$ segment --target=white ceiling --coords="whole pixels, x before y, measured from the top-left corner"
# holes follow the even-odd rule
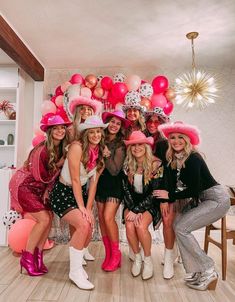
[[[0,0],[1,14],[17,33],[45,68],[74,68],[119,66],[124,67],[158,67],[179,68],[191,66],[191,45],[185,34],[191,31],[197,31],[201,34],[195,41],[196,63],[197,67],[204,66],[214,68],[235,67],[235,0],[229,0],[129,0],[18,0]],[[0,53],[0,64],[2,59]]]

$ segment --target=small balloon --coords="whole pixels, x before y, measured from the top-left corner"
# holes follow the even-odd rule
[[[141,78],[137,75],[132,75],[128,77],[125,81],[126,85],[127,85],[128,91],[135,90],[135,91],[138,90],[141,84]]]
[[[84,80],[82,76],[79,74],[76,74],[72,75],[72,76],[70,80],[70,83],[73,84],[83,84]]]
[[[155,94],[157,94],[165,92],[168,87],[168,79],[164,76],[157,76],[153,79],[152,84],[152,86]]]
[[[127,87],[125,83],[118,82],[114,84],[111,91],[112,91],[112,95],[117,99],[123,99],[123,101],[126,94],[128,91]]]
[[[89,88],[90,89],[94,88],[97,84],[97,77],[95,75],[91,74],[90,74],[86,76],[85,79],[85,86]]]
[[[167,99],[167,100],[171,101],[175,99],[176,95],[175,90],[172,88],[168,88],[164,94]]]
[[[172,102],[170,101],[168,101],[164,107],[163,110],[166,115],[170,115],[174,108],[174,106]]]
[[[102,98],[104,94],[104,89],[101,87],[96,87],[93,92],[94,96],[97,98]]]
[[[55,90],[55,94],[56,96],[63,95],[63,90],[62,92],[61,86],[58,86]]]
[[[151,106],[152,108],[159,107],[164,108],[164,107],[167,103],[167,99],[165,97],[162,93],[158,94],[153,94],[153,96],[151,98]]]
[[[81,90],[81,96],[83,96],[89,98],[92,96],[92,91],[87,87],[82,87]]]
[[[62,84],[61,85],[61,89],[63,93],[68,89],[68,87],[72,85],[71,82],[67,81]]]
[[[148,98],[142,97],[140,103],[140,105],[145,107],[147,111],[148,110],[151,108],[151,102]]]
[[[43,116],[44,115],[48,113],[55,113],[56,111],[56,105],[52,102],[48,100],[47,100],[43,101],[43,102],[41,106],[41,111]]]
[[[111,89],[113,85],[113,83],[112,78],[111,78],[107,76],[105,76],[101,81],[101,87],[106,90],[111,90]]]

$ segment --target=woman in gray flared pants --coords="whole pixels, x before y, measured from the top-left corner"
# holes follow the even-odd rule
[[[166,124],[159,126],[159,129],[168,140],[169,147],[166,153],[166,158],[168,162],[167,175],[169,183],[170,192],[163,190],[155,190],[153,195],[159,198],[167,198],[172,201],[175,201],[174,206],[177,212],[177,215],[174,222],[174,228],[180,252],[187,275],[184,279],[188,287],[198,290],[215,289],[217,283],[218,275],[214,267],[214,262],[200,247],[192,232],[212,223],[224,216],[228,210],[230,205],[230,200],[228,195],[221,185],[217,183],[211,174],[202,156],[195,150],[195,146],[200,142],[199,132],[196,127],[179,122],[172,124]]]

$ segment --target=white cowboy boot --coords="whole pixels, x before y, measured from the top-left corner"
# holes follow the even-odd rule
[[[167,249],[167,248],[165,249],[164,262],[163,275],[164,279],[171,279],[174,275],[174,253],[173,249]]]
[[[152,261],[151,256],[149,256],[144,258],[144,266],[142,274],[142,278],[143,280],[147,280],[153,277],[153,265]]]
[[[173,256],[174,262],[182,263],[182,261],[181,257],[179,253],[178,246],[175,240],[173,248]],[[161,262],[162,265],[164,265],[164,257]]]
[[[141,254],[139,253],[137,254],[135,254],[135,259],[134,259],[132,267],[131,272],[134,277],[138,277],[136,276],[140,275],[141,272],[142,262]]]
[[[91,255],[88,249],[88,247],[83,249],[84,253],[84,259],[88,261],[94,261],[95,259],[93,255]]]
[[[83,252],[83,250],[79,250],[72,247],[69,247],[70,261],[70,267],[69,278],[81,289],[90,290],[94,288],[94,286],[91,282],[87,280],[85,274],[84,275],[84,270],[82,266]]]

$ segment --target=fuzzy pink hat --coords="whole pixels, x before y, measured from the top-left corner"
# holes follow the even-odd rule
[[[133,131],[130,136],[128,140],[124,140],[124,142],[126,146],[136,144],[148,144],[152,146],[154,142],[154,141],[153,137],[146,137],[144,133],[140,131]]]
[[[131,122],[125,118],[125,116],[124,112],[120,110],[117,110],[113,112],[103,112],[102,116],[103,122],[107,122],[105,121],[110,117],[115,117],[119,119],[120,119],[123,124],[124,128],[128,128],[130,126]]]
[[[63,118],[59,115],[54,115],[49,117],[47,118],[49,119],[46,119],[42,118],[40,128],[42,131],[46,132],[48,129],[49,128],[53,126],[59,125],[63,125],[67,126],[71,125],[71,122],[65,122]]]
[[[77,96],[69,102],[69,111],[71,112],[72,116],[75,112],[76,107],[80,105],[84,105],[89,106],[93,109],[94,113],[94,114],[98,114],[101,110],[101,106],[102,106],[100,102],[93,99],[81,96]]]
[[[172,124],[170,123],[163,124],[158,126],[158,129],[167,139],[171,133],[180,133],[185,135],[188,136],[192,145],[198,145],[200,142],[200,133],[197,127],[188,124],[184,124],[183,122],[178,121]]]

